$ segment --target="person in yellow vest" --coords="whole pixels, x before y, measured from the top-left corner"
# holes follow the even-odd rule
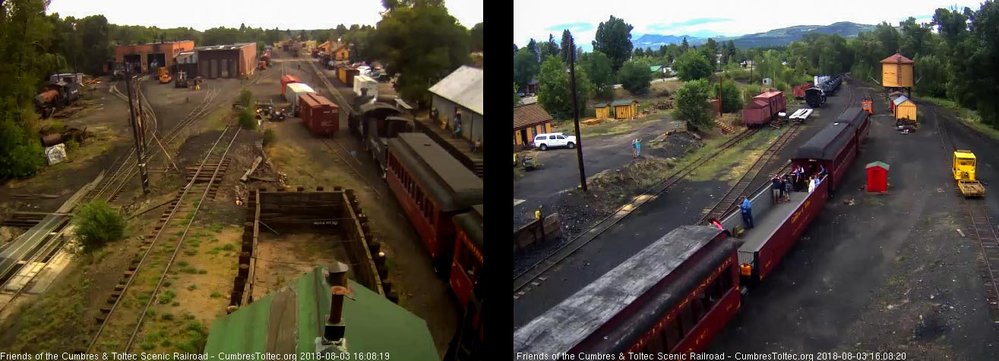
[[[541,208],[540,206],[535,210],[534,215],[536,220],[540,220],[541,218],[542,213],[541,212]]]

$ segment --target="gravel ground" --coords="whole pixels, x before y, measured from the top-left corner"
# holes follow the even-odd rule
[[[641,157],[619,168],[605,170],[588,178],[589,189],[587,193],[571,190],[564,191],[546,197],[542,203],[547,212],[558,212],[562,225],[562,235],[543,244],[535,244],[522,251],[514,259],[514,274],[519,273],[525,268],[546,257],[574,237],[592,226],[615,211],[623,202],[647,190],[654,183],[663,179],[669,167],[667,158],[677,158],[702,146],[700,138],[689,133],[676,133],[669,136],[662,136],[651,142],[649,147]],[[521,212],[515,214],[515,225],[522,225],[532,221],[531,215]]]
[[[935,124],[943,118],[922,109],[920,132],[908,135],[897,134],[882,102],[877,102],[870,136],[857,159],[848,171],[845,186],[835,194],[795,247],[781,262],[773,274],[743,298],[741,311],[714,342],[711,352],[784,351],[810,353],[826,351],[881,351],[904,352],[909,360],[994,360],[999,358],[999,331],[992,325],[979,268],[981,261],[977,240],[960,236],[956,229],[968,230],[960,198],[949,176],[950,154],[940,146]],[[891,165],[889,194],[869,196],[860,189],[864,182],[864,164],[880,159]],[[959,132],[956,125],[951,132],[958,147],[967,136]],[[986,153],[987,145],[981,144],[972,149]],[[983,166],[987,173],[993,166]]]

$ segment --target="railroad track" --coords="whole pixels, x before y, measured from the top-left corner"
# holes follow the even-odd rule
[[[228,163],[226,158],[240,131],[239,127],[227,127],[220,135],[193,174],[188,177],[188,183],[178,191],[177,197],[164,212],[154,230],[154,234],[146,239],[106,302],[109,306],[102,308],[97,319],[99,326],[87,352],[129,351],[137,338],[149,309],[158,298],[171,266],[179,253],[203,203],[217,192],[217,185]]]
[[[629,215],[647,202],[652,200],[695,170],[702,164],[738,144],[758,131],[758,128],[744,130],[723,143],[715,150],[689,163],[667,178],[644,193],[644,197],[640,196],[638,201],[618,208],[615,212],[599,221],[595,226],[575,237],[557,250],[553,255],[534,264],[522,272],[514,276],[514,300],[518,298],[545,280],[544,274],[562,262],[597,237],[605,232],[611,227],[619,223]]]
[[[716,219],[721,220],[724,215],[727,214],[735,208],[738,200],[747,195],[746,191],[752,184],[762,171],[766,164],[776,157],[779,153],[803,128],[799,125],[791,125],[789,129],[785,130],[764,152],[739,179],[735,185],[729,189],[719,202],[712,207],[707,209],[707,211],[698,223],[705,223],[712,219]],[[782,173],[789,167],[786,163],[777,173]]]
[[[382,199],[382,195],[375,186],[378,182],[385,182],[380,179],[372,179],[364,174],[360,169],[361,163],[344,147],[333,139],[320,139],[323,143],[340,161],[348,166],[352,172],[367,183],[369,188],[373,191],[378,199]]]
[[[991,317],[994,324],[999,324],[999,234],[997,234],[997,225],[989,214],[989,210],[986,203],[980,199],[968,199],[962,197],[962,204],[969,219],[972,232],[980,247],[982,259],[980,266],[980,271],[985,288],[987,301],[989,304]],[[950,136],[949,131],[935,108],[929,106],[930,112],[936,121],[939,139],[945,151],[950,152],[957,150]]]
[[[99,198],[112,202],[125,187],[130,179],[138,174],[136,155],[133,147],[128,154],[112,163],[118,165],[93,192],[86,197],[84,202]],[[202,102],[188,113],[175,127],[168,131],[165,137],[161,139],[163,143],[168,144],[177,138],[184,129],[202,117],[208,114],[214,102],[222,90],[217,88],[211,89],[206,88],[206,92]],[[147,159],[147,163],[161,153],[160,146],[151,142],[146,147],[150,150]],[[155,119],[155,112],[149,107],[147,101],[143,101],[143,111],[149,119]],[[111,91],[118,97],[127,101],[127,96],[114,89]]]

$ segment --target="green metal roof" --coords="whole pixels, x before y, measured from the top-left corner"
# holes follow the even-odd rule
[[[209,333],[205,351],[211,359],[217,359],[220,353],[243,353],[264,352],[285,354],[317,351],[317,340],[321,335],[331,300],[330,287],[324,277],[325,267],[317,267],[290,285],[215,321]],[[344,299],[343,320],[345,327],[346,351],[351,352],[387,352],[392,356],[415,361],[439,361],[439,356],[425,321],[376,293],[349,279],[350,294]]]
[[[606,103],[598,103],[593,106],[596,108],[601,108],[606,107],[609,105]]]
[[[621,100],[616,100],[610,104],[613,106],[619,106],[630,105],[633,103],[638,102],[632,99],[623,99]]]
[[[886,163],[880,161],[877,161],[869,163],[864,168],[880,167],[886,170],[886,171],[890,169],[890,165]]]
[[[650,66],[650,71],[653,72],[659,72],[661,70],[662,66],[657,65],[655,66]]]

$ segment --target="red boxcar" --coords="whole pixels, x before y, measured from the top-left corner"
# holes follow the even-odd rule
[[[805,90],[810,88],[814,85],[810,82],[807,83],[795,86],[792,88],[794,98],[799,99],[804,99],[805,97]]]
[[[705,350],[715,334],[721,331],[740,306],[736,248],[739,243],[716,228],[704,226],[681,226],[669,233],[515,332],[514,346],[517,352],[536,354],[587,353],[615,354],[632,351],[655,353],[687,353]]]
[[[454,217],[454,222],[456,226],[456,237],[454,247],[454,254],[450,272],[450,285],[463,309],[467,306],[479,276],[484,261],[483,254],[483,205],[475,205],[470,212],[460,214]]]
[[[387,168],[386,179],[390,188],[409,218],[434,261],[434,266],[439,275],[446,278],[451,266],[453,246],[455,242],[455,228],[452,216],[469,211],[472,206],[483,203],[483,181],[424,133],[403,133],[388,141]]]
[[[287,84],[294,83],[299,83],[302,81],[301,80],[293,75],[287,74],[283,75],[280,80],[281,82],[281,90],[282,98],[285,94],[285,89],[286,91]]]
[[[299,96],[299,115],[303,120],[303,124],[315,135],[330,136],[336,133],[339,129],[339,114],[338,107],[328,99],[320,95],[313,93],[307,93]]]
[[[742,112],[742,120],[744,125],[750,126],[766,124],[777,117],[778,113],[786,111],[786,101],[782,92],[778,91],[768,91],[754,97],[744,108]]]

